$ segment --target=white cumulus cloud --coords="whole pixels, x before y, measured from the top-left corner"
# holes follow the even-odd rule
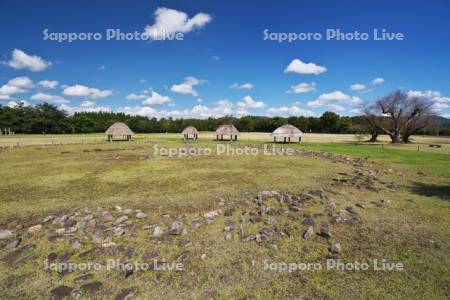
[[[6,64],[15,69],[25,69],[34,72],[38,72],[43,71],[48,68],[52,64],[49,62],[36,55],[29,55],[23,51],[15,48],[12,52],[11,59]]]
[[[316,83],[314,82],[309,83],[303,82],[298,84],[290,87],[292,88],[286,92],[291,93],[297,93],[295,94],[302,93],[315,92],[316,90]]]
[[[300,74],[312,74],[317,75],[327,71],[327,68],[322,66],[317,65],[314,63],[306,63],[302,61],[299,59],[295,59],[291,61],[291,63],[285,68],[284,73],[292,72]]]
[[[259,108],[263,108],[266,106],[264,102],[263,101],[253,100],[251,96],[247,95],[241,100],[243,101],[238,102],[237,105],[239,108],[252,109]]]
[[[143,102],[144,105],[158,105],[172,102],[173,101],[170,97],[161,95],[154,91],[152,91],[150,96],[146,98]]]
[[[198,96],[198,92],[194,89],[194,86],[196,86],[206,81],[202,80],[200,80],[195,78],[195,77],[190,76],[186,77],[185,77],[184,81],[181,83],[172,85],[171,89],[169,89],[173,92],[186,95],[191,95],[196,97]]]
[[[376,77],[378,78],[373,79],[371,83],[374,86],[383,84],[385,81],[385,79],[381,77]]]
[[[39,81],[38,84],[39,85],[45,88],[52,89],[56,88],[58,86],[59,82],[55,80],[41,80],[43,81]]]
[[[345,104],[352,105],[359,105],[363,102],[361,98],[354,96],[347,95],[340,91],[333,91],[335,92],[321,94],[318,98],[313,101],[311,101],[307,102],[307,106],[312,108],[316,108],[328,105],[329,106],[338,102]]]
[[[163,7],[159,7],[154,13],[155,19],[154,25],[147,25],[144,31],[150,38],[155,39],[161,39],[165,35],[174,34],[179,32],[182,33],[186,33],[203,27],[212,20],[211,15],[202,12],[198,13],[191,18],[189,18],[187,14],[181,11],[176,10]]]
[[[366,89],[366,85],[357,83],[350,85],[350,90],[355,91],[359,91],[364,90]]]
[[[95,88],[93,88],[82,85],[77,84],[77,85],[67,87],[63,90],[63,94],[69,96],[87,97],[91,99],[95,99],[107,97],[113,94],[111,90],[102,90]]]
[[[44,93],[38,93],[33,95],[29,98],[32,100],[38,100],[51,103],[63,104],[67,104],[71,102],[62,97],[57,95],[53,95]]]
[[[230,85],[230,88],[235,89],[244,89],[251,90],[254,86],[253,84],[249,83],[247,83],[241,84],[237,82]]]

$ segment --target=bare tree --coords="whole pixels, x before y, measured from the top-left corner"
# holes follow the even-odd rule
[[[376,128],[381,132],[390,136],[392,143],[400,143],[401,140],[408,142],[410,136],[426,126],[427,126],[429,118],[431,114],[431,103],[426,99],[419,97],[412,97],[403,91],[397,90],[392,93],[380,99],[374,104],[365,109],[365,117],[369,125]],[[390,122],[385,122],[386,118],[388,118]]]

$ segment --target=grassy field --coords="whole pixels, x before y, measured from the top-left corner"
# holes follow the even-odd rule
[[[450,293],[450,143],[448,138],[414,137],[414,145],[390,146],[384,137],[377,145],[359,144],[353,135],[306,135],[302,144],[275,145],[299,150],[293,155],[215,155],[216,144],[212,133],[202,133],[201,140],[184,142],[175,134],[138,135],[133,142],[106,143],[103,135],[22,136],[0,137],[0,225],[0,229],[11,229],[22,235],[22,243],[15,248],[8,248],[0,239],[0,283],[3,299],[48,299],[53,288],[67,286],[84,299],[111,299],[128,289],[135,289],[136,299],[240,299],[246,297],[260,299],[449,299]],[[157,254],[158,261],[183,262],[183,270],[137,271],[127,277],[120,271],[95,270],[91,271],[58,272],[44,269],[44,262],[52,252],[56,254],[56,261],[77,263],[98,262],[106,265],[108,258],[117,258],[123,261],[141,261],[146,253]],[[303,202],[299,211],[272,196],[259,206],[253,199],[262,191],[277,191],[291,195],[305,196],[319,189],[323,195]],[[91,214],[98,224],[70,233],[57,234],[58,224],[44,223],[42,219],[51,215],[59,217],[70,215],[78,223]],[[124,228],[136,226],[134,230],[121,236],[113,236],[114,245],[103,246],[92,241],[93,232],[100,230],[107,237],[126,208],[132,210]],[[207,148],[212,150],[212,156],[169,157],[158,155],[153,151],[156,144],[165,148]],[[232,149],[248,146],[259,147],[272,140],[265,133],[244,133]],[[323,266],[317,270],[289,271],[266,269],[265,265],[278,263],[309,263]],[[368,270],[326,270],[327,260],[349,263],[366,262],[371,266]],[[176,219],[189,231],[186,235],[165,234],[161,237],[151,237],[156,225],[168,230]],[[317,235],[304,240],[305,219],[313,219],[315,232],[327,227],[333,235],[329,240]],[[404,264],[404,271],[373,270],[373,262],[384,260],[391,263]],[[204,214],[218,209],[222,211],[212,222],[193,229],[192,221],[206,222]],[[257,242],[253,239],[263,229],[275,232],[268,241]],[[231,240],[226,240],[224,228],[227,219],[235,222]],[[18,254],[17,259],[4,259],[12,252],[27,244],[36,245]],[[268,207],[276,213],[262,213],[262,222],[252,221],[252,216]],[[310,153],[306,150],[321,151],[344,155],[350,158]],[[338,242],[342,248],[340,253],[331,253],[329,247]],[[113,216],[113,221],[103,221],[102,212],[108,210]],[[26,228],[39,224],[43,225],[41,230],[31,233]],[[93,282],[101,282],[99,290],[84,286]],[[144,211],[148,216],[141,219],[134,217],[137,211]],[[444,145],[438,149],[427,147],[430,143]],[[230,217],[223,214],[226,209],[234,211]],[[120,245],[130,251],[125,255],[121,252]],[[79,276],[87,274],[89,279],[83,281]],[[74,240],[79,240],[80,246],[74,247]],[[352,207],[354,213],[348,213],[347,207]]]

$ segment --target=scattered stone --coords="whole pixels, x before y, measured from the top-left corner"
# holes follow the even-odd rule
[[[88,226],[93,227],[97,226],[96,225],[96,221],[97,220],[93,219],[88,222]]]
[[[200,258],[202,259],[200,260],[204,260],[208,257],[207,256],[206,254],[202,254]]]
[[[228,240],[232,240],[233,238],[233,236],[231,232],[226,232],[224,239],[228,241]]]
[[[116,246],[116,243],[112,242],[104,242],[106,243],[102,243],[102,247],[107,248]]]
[[[123,209],[119,206],[115,206],[115,209],[119,212],[123,211],[121,210]]]
[[[55,216],[51,215],[48,216],[43,219],[43,223],[47,223],[48,222],[55,219]]]
[[[137,288],[133,287],[131,287],[123,290],[116,295],[115,300],[128,300],[135,296],[137,292]]]
[[[14,232],[10,230],[6,230],[2,229],[1,231],[0,229],[0,239],[8,239],[15,236],[15,233]]]
[[[123,213],[123,214],[127,215],[132,213],[132,209],[126,209],[122,211]]]
[[[345,208],[347,212],[351,213],[352,214],[357,214],[357,212],[355,211],[353,207],[349,206]]]
[[[83,292],[84,291],[91,293],[94,293],[100,290],[103,286],[104,285],[100,282],[96,281],[97,282],[92,282],[81,285],[80,288]]]
[[[192,229],[196,229],[202,225],[202,222],[199,220],[193,220],[191,223],[191,225]]]
[[[142,212],[138,212],[136,215],[136,218],[140,219],[147,218],[147,214],[146,214]]]
[[[102,214],[103,219],[105,222],[109,222],[113,220],[113,216],[112,215],[109,211],[104,211]]]
[[[269,243],[265,246],[268,248],[275,251],[278,251],[278,247],[277,244],[273,243]]]
[[[94,216],[92,214],[88,214],[90,215],[86,215],[83,219],[86,221],[89,221],[94,219]]]
[[[303,221],[302,224],[309,226],[314,226],[315,224],[315,223],[314,219],[310,217],[306,217]]]
[[[326,238],[327,240],[332,238],[332,235],[330,231],[329,230],[325,228],[321,228],[320,234],[318,234],[322,237]]]
[[[67,227],[69,228],[65,228],[65,232],[64,233],[68,234],[73,233],[77,231],[77,228],[75,227]]]
[[[209,225],[213,224],[214,222],[214,220],[212,219],[207,218],[205,221],[206,224]]]
[[[182,227],[183,223],[180,221],[174,221],[171,226],[169,232],[172,235],[180,235],[182,231]]]
[[[228,232],[234,230],[235,226],[234,228],[235,224],[234,221],[230,220],[226,220],[225,223],[225,225],[224,230]]]
[[[331,210],[335,210],[337,207],[338,206],[334,203],[329,203],[325,205],[325,208]]]
[[[228,216],[232,216],[234,212],[234,208],[229,208],[225,210],[224,215],[225,216],[230,217]]]
[[[307,230],[304,232],[303,237],[305,239],[309,239],[314,233],[314,228],[313,226],[309,226]]]
[[[7,249],[11,249],[15,248],[21,243],[22,239],[20,236],[10,242],[6,244],[5,248]]]
[[[42,225],[40,224],[33,226],[28,228],[28,232],[31,233],[37,232],[41,230],[42,229]]]
[[[363,204],[357,203],[354,205],[362,209],[365,209],[365,206]]]
[[[50,297],[51,300],[57,300],[62,299],[70,295],[73,289],[72,288],[67,286],[61,285],[51,290]]]
[[[123,217],[118,217],[120,218],[116,219],[115,223],[116,225],[124,222],[127,220],[128,220],[128,216],[121,216]]]
[[[216,210],[215,210],[205,213],[204,216],[206,219],[212,219],[217,216],[219,216],[222,212],[222,210],[220,209]]]
[[[331,252],[334,253],[340,253],[341,251],[341,245],[338,243],[334,244],[333,244],[330,249]]]
[[[152,236],[155,238],[159,238],[159,237],[163,236],[164,232],[163,228],[160,226],[158,225],[154,228]]]
[[[249,220],[253,223],[257,223],[262,221],[262,219],[260,215],[258,214],[251,214],[249,218]]]
[[[77,282],[81,282],[85,281],[90,280],[94,277],[92,274],[84,274],[79,276],[74,279],[76,283]]]
[[[142,258],[143,261],[151,261],[155,259],[155,258],[159,256],[159,254],[155,252],[151,252],[143,254],[141,258]]]
[[[70,295],[72,299],[80,299],[82,296],[82,291],[78,289],[74,289],[73,291],[72,289],[71,295]]]
[[[179,247],[184,248],[186,248],[192,245],[192,242],[189,240],[184,240],[186,241],[182,241],[179,243]]]
[[[125,232],[125,230],[124,229],[120,227],[115,227],[117,228],[114,228],[113,232],[115,236],[122,236]]]

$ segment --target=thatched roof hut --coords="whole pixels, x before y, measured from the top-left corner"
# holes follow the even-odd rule
[[[240,134],[240,133],[233,125],[229,124],[230,125],[222,125],[218,127],[215,133],[216,133],[217,140],[219,140],[219,136],[222,141],[224,139],[224,135],[226,137],[230,136],[230,140],[237,140],[237,136],[241,135]]]
[[[193,136],[194,139],[197,139],[199,131],[193,126],[187,126],[182,132],[184,139],[188,139],[190,134],[192,136]]]
[[[290,143],[292,137],[293,138],[298,138],[300,143],[303,132],[294,126],[289,124],[286,124],[282,126],[273,131],[271,135],[272,136],[274,137],[274,142],[276,142],[276,138],[279,137],[284,138],[284,142],[286,142],[286,138]]]
[[[120,136],[123,138],[121,139],[131,140],[132,135],[134,135],[134,134],[128,126],[124,123],[120,122],[116,122],[107,129],[105,133],[107,136],[109,141],[112,141],[114,137]]]

